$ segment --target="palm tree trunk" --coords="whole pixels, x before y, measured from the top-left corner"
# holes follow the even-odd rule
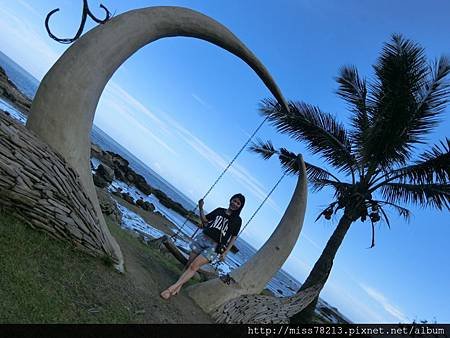
[[[325,285],[332,268],[333,262],[336,254],[349,228],[353,221],[353,218],[349,216],[347,212],[344,213],[331,237],[328,241],[321,255],[315,264],[309,275],[304,283],[300,288],[298,292],[302,291],[316,284],[322,284],[321,289]],[[290,319],[291,323],[311,323],[314,312],[319,296],[317,296],[314,301],[309,304],[304,310],[295,314]]]

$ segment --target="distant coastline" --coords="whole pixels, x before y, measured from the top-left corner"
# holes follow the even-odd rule
[[[21,92],[31,101],[34,97],[40,82],[19,65],[16,63],[4,53],[0,51],[0,56],[1,66],[4,70],[8,77]]]

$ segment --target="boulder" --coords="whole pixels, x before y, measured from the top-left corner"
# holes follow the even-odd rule
[[[126,177],[125,177],[128,182],[130,183],[134,183],[135,181],[135,177],[134,173],[133,173],[129,171],[128,173],[127,171]]]
[[[19,90],[15,84],[8,78],[8,76],[2,67],[0,67],[0,96],[11,102],[23,113],[27,115],[29,112],[31,105],[31,100]]]
[[[126,193],[122,193],[122,198],[126,201],[131,204],[135,204],[134,200],[130,195],[128,192],[124,192]]]
[[[140,199],[136,200],[136,204],[137,206],[142,208],[144,204],[144,200],[141,198],[143,197],[139,198]]]
[[[103,214],[110,217],[115,222],[119,224],[121,223],[122,217],[121,213],[117,206],[116,202],[112,199],[108,192],[102,189],[95,189],[97,190],[97,194],[99,201],[100,207]]]
[[[138,174],[135,174],[135,180],[134,184],[136,187],[138,189],[143,193],[147,195],[150,195],[153,191],[153,190],[149,184],[148,184],[143,176]]]
[[[110,183],[108,182],[101,176],[96,173],[96,174],[93,175],[93,181],[95,185],[96,186],[100,188],[104,188],[108,187]]]
[[[119,188],[116,190],[112,191],[112,194],[119,197],[122,197],[122,190],[123,189]]]
[[[151,203],[147,201],[144,201],[144,205],[143,203],[142,208],[144,210],[153,212],[155,210],[155,206]]]
[[[106,164],[107,165],[112,168],[116,167],[115,166],[113,159],[113,158],[109,153],[103,152],[103,155],[101,159],[102,163]]]
[[[114,167],[114,172],[116,179],[123,181],[124,181],[125,178],[124,175],[120,169],[116,167]]]
[[[275,295],[272,291],[267,288],[266,288],[262,290],[260,294],[261,295],[269,296],[274,297],[275,297]]]
[[[104,153],[102,149],[97,145],[93,143],[91,143],[91,156],[96,158],[99,159],[103,157],[103,153]]]
[[[102,163],[102,164],[99,165],[96,171],[96,174],[104,178],[107,182],[111,183],[115,178],[114,170],[112,169],[108,166]]]
[[[129,162],[125,159],[119,155],[113,152],[109,151],[107,151],[107,153],[111,158],[114,165],[125,172],[127,171],[129,166]]]

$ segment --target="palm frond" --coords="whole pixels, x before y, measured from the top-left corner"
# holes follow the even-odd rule
[[[348,66],[340,69],[339,75],[336,79],[339,85],[337,92],[337,94],[349,104],[350,111],[353,113],[351,117],[352,125],[354,130],[351,134],[351,137],[357,148],[359,153],[363,152],[365,148],[364,145],[367,135],[367,131],[369,128],[368,107],[366,102],[367,96],[367,87],[365,79],[361,79],[356,68],[353,66]],[[365,156],[360,154],[360,157]]]
[[[373,201],[377,203],[381,206],[382,205],[387,205],[392,208],[397,212],[399,216],[404,218],[407,221],[411,220],[410,219],[411,214],[410,210],[395,203],[387,201],[383,201],[375,200]],[[383,208],[381,208],[382,212],[385,217],[386,221],[387,220],[387,216]],[[390,223],[387,221],[388,226],[390,227]]]
[[[260,108],[260,112],[267,117],[272,124],[281,132],[289,135],[299,141],[305,141],[307,146],[310,151],[322,155],[325,160],[336,168],[344,170],[354,172],[355,166],[355,159],[352,154],[351,141],[346,130],[343,125],[336,120],[334,116],[323,112],[317,107],[301,102],[289,102],[290,112],[286,112],[274,99],[267,99],[262,101]]]
[[[446,140],[435,145],[429,150],[420,155],[418,161],[411,165],[403,168],[397,169],[387,173],[383,178],[384,182],[377,184],[380,186],[387,182],[394,180],[398,180],[400,183],[423,184],[431,184],[436,183],[445,184],[450,182],[450,139],[446,138]]]
[[[287,173],[296,174],[298,173],[300,169],[296,161],[297,155],[284,148],[279,148],[279,159],[281,164],[283,168]],[[339,182],[339,179],[328,171],[324,169],[305,161],[305,165],[308,178],[308,181],[313,181],[323,179],[329,179],[333,178],[335,180]]]
[[[385,167],[395,163],[404,165],[410,157],[414,144],[422,142],[422,138],[435,124],[450,96],[449,85],[445,80],[450,71],[450,65],[446,58],[441,58],[434,70],[428,65],[423,48],[399,35],[394,35],[391,42],[386,44],[377,63],[374,67],[377,80],[371,86],[371,94],[368,102],[373,109],[369,110],[369,122],[371,126],[365,153],[369,157],[365,159]]]
[[[377,201],[377,202],[388,205],[396,211],[400,217],[403,217],[408,223],[411,217],[411,211],[408,209],[392,202],[384,201]]]
[[[274,147],[271,141],[270,140],[266,141],[265,142],[258,138],[257,141],[253,142],[248,149],[251,151],[260,155],[266,160],[270,159],[274,154],[278,154],[278,152]]]
[[[446,57],[441,57],[431,66],[429,68],[430,79],[424,83],[418,94],[419,94],[417,106],[411,117],[411,122],[407,130],[410,141],[411,142],[423,143],[425,136],[436,126],[439,121],[439,117],[442,112],[449,101],[450,95],[450,82],[445,79],[450,73],[450,60]]]
[[[338,82],[339,86],[337,93],[343,99],[350,104],[350,108],[352,111],[366,113],[366,98],[367,94],[366,81],[360,78],[357,69],[353,66],[348,66],[340,68],[340,73],[336,80]]]
[[[379,209],[380,210],[383,217],[388,227],[389,229],[390,227],[390,223],[389,218],[386,213],[383,207],[380,204]]]
[[[257,141],[252,143],[252,144],[249,148],[249,150],[256,153],[260,155],[265,159],[270,159],[274,154],[278,155],[282,167],[287,173],[292,174],[297,174],[301,171],[296,160],[297,158],[297,154],[288,150],[285,148],[276,149],[273,145],[271,141],[263,141],[259,138]],[[309,183],[316,180],[332,178],[339,182],[339,179],[328,171],[305,161],[305,165]]]
[[[335,201],[333,202],[326,207],[328,208],[326,208],[320,212],[314,221],[315,222],[317,222],[320,218],[323,214],[324,216],[326,212],[330,209],[334,210],[335,205],[339,202]]]
[[[337,182],[341,181],[334,175],[328,171],[324,169],[314,165],[308,162],[305,162],[306,170],[308,174],[308,179],[310,180],[333,179]]]
[[[382,194],[387,201],[393,203],[399,201],[401,201],[405,203],[414,204],[424,207],[432,207],[440,210],[445,209],[450,210],[450,184],[415,184],[393,183],[388,183],[383,185],[381,189]]]
[[[290,174],[297,174],[299,173],[300,169],[296,160],[297,156],[297,154],[288,150],[284,148],[280,148],[279,150],[278,148],[279,159],[282,166],[285,171],[286,172]],[[305,165],[306,167],[306,162]],[[309,174],[308,177],[309,179]]]
[[[309,182],[313,189],[313,193],[321,190],[327,187],[332,188],[335,192],[334,194],[336,198],[340,195],[344,194],[352,188],[353,186],[352,184],[343,182],[338,182],[327,179],[310,179]]]

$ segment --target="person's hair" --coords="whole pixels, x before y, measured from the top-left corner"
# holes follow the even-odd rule
[[[232,199],[237,198],[241,201],[241,205],[239,209],[234,211],[232,211],[232,216],[235,217],[239,217],[240,213],[243,208],[245,204],[245,196],[240,193],[233,195],[230,199],[230,203]]]

